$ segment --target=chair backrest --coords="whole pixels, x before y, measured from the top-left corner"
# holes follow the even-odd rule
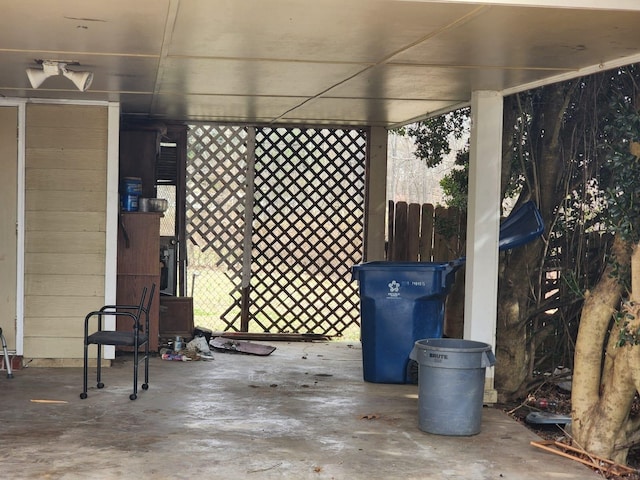
[[[139,304],[137,308],[136,317],[136,323],[139,323],[139,320],[142,313],[145,312],[145,300],[148,288],[145,286],[143,288]]]
[[[144,288],[143,295],[141,302],[141,309],[143,313],[144,311],[145,317],[145,332],[149,333],[149,325],[150,319],[149,317],[156,286],[153,282],[150,292],[146,306],[142,307],[143,302],[147,287]]]

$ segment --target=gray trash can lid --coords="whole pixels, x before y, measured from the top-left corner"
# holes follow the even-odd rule
[[[490,345],[482,342],[458,339],[438,338],[417,340],[410,355],[411,360],[417,361],[419,365],[430,366],[441,368],[485,368],[495,365],[495,358]]]
[[[466,352],[470,353],[475,352],[482,352],[487,350],[491,350],[491,346],[486,343],[476,341],[450,338],[432,338],[428,339],[418,340],[415,345],[419,348],[423,348],[433,350],[453,350],[457,352]]]

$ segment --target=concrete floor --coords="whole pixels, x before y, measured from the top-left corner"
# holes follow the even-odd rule
[[[267,357],[214,352],[214,361],[186,362],[164,361],[155,356],[151,362],[150,390],[141,392],[136,402],[129,400],[132,361],[125,356],[104,372],[105,389],[90,388],[87,400],[80,400],[81,368],[27,368],[16,371],[13,380],[0,371],[0,476],[7,479],[191,479],[446,479],[564,479],[602,478],[581,464],[529,446],[538,437],[498,409],[484,408],[481,434],[470,437],[436,436],[417,429],[418,386],[365,383],[362,379],[360,345],[344,343],[301,343],[271,342],[277,349]],[[42,403],[33,400],[57,401],[61,403]]]

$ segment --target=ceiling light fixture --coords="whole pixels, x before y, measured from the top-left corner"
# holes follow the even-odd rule
[[[73,71],[67,69],[67,63],[48,60],[39,61],[42,65],[42,69],[34,68],[27,68],[26,71],[28,78],[33,88],[36,89],[49,77],[58,75],[62,75],[71,80],[80,91],[86,91],[92,83],[94,73],[85,71]]]

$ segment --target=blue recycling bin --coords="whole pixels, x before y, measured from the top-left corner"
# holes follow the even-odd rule
[[[375,383],[418,383],[410,368],[409,357],[418,340],[441,338],[443,331],[445,300],[454,282],[456,270],[465,264],[466,258],[462,257],[453,261],[436,263],[422,262],[394,262],[382,261],[366,262],[352,267],[352,280],[359,281],[360,295],[361,334],[364,380]],[[510,214],[500,226],[499,242],[498,247],[500,251],[516,248],[532,241],[543,233],[544,227],[542,216],[533,202],[529,201]]]
[[[352,267],[352,279],[359,281],[361,324],[361,335],[364,381],[376,383],[416,383],[416,379],[411,371],[409,358],[416,341],[427,338],[441,338],[443,332],[445,300],[455,279],[455,271],[463,264],[454,262],[431,263],[423,262],[398,262],[377,261],[363,263]]]

